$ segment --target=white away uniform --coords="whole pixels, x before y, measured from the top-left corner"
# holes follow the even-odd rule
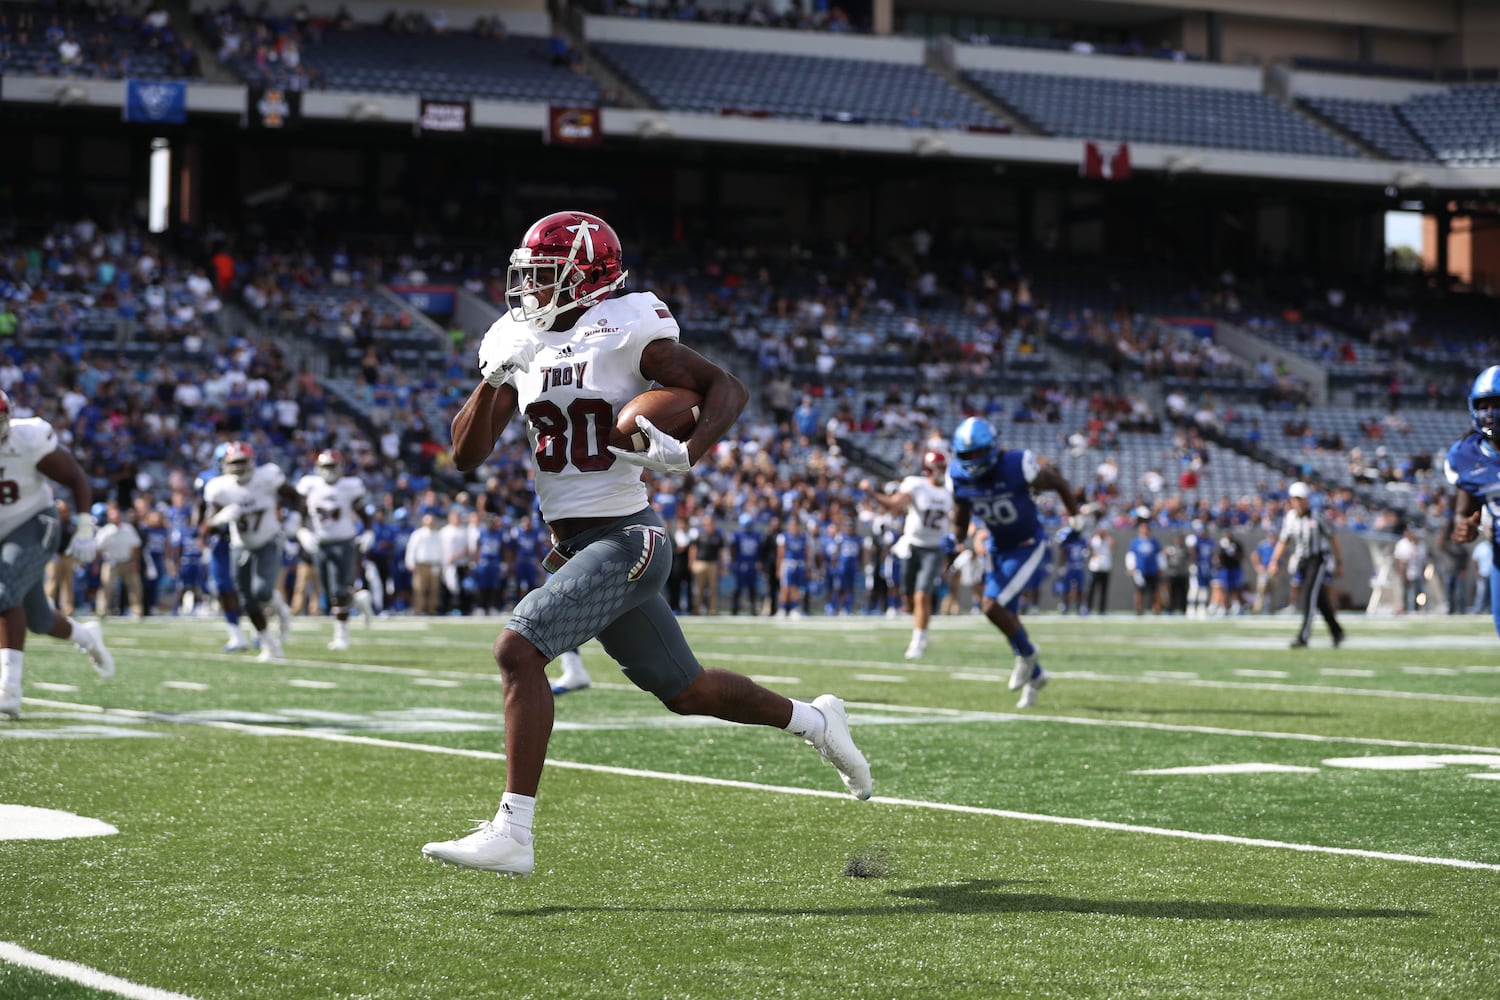
[[[640,373],[640,357],[647,344],[660,339],[678,340],[680,328],[663,302],[654,293],[642,292],[616,296],[587,309],[569,331],[536,333],[540,345],[527,373],[515,372],[509,380],[518,392],[518,412],[524,415],[537,466],[535,489],[544,520],[553,521],[566,518],[623,516],[645,509],[649,502],[639,466],[618,459],[606,449],[617,411],[653,384]],[[514,323],[507,315],[496,324]]]

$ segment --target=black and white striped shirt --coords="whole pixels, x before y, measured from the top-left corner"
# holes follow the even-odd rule
[[[1327,521],[1316,513],[1300,514],[1293,510],[1287,510],[1279,539],[1292,550],[1288,564],[1294,568],[1302,566],[1309,558],[1316,556],[1328,556],[1332,553],[1331,535],[1332,531]]]

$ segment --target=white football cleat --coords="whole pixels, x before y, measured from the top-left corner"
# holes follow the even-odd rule
[[[911,640],[904,654],[905,659],[912,660],[920,658],[924,653],[927,646],[927,635],[914,635]]]
[[[1032,707],[1036,704],[1039,691],[1048,684],[1049,676],[1045,670],[1038,665],[1030,680],[1025,685],[1017,705],[1018,708],[1027,708]]]
[[[21,694],[20,687],[0,689],[0,715],[8,716],[11,720],[18,720],[21,715]]]
[[[463,838],[451,841],[427,843],[422,849],[423,856],[427,859],[474,870],[491,872],[512,877],[524,877],[532,872],[534,865],[534,843],[522,844],[489,820],[476,820],[474,830]]]
[[[1009,681],[1009,689],[1013,691],[1020,690],[1032,677],[1037,665],[1037,655],[1035,652],[1029,656],[1017,656],[1011,677]]]
[[[373,601],[373,597],[367,589],[362,589],[355,592],[354,597],[354,603],[362,618],[363,624],[367,628],[372,627],[375,616]]]
[[[591,686],[591,678],[584,665],[580,654],[571,649],[559,655],[562,672],[561,677],[552,686],[552,692],[555,696],[586,689]]]
[[[279,662],[284,660],[283,648],[277,637],[268,631],[261,638],[261,649],[259,654],[256,658],[258,662]]]
[[[345,651],[349,649],[349,642],[347,637],[340,636],[336,636],[328,643],[327,648],[332,651]]]
[[[283,648],[289,641],[292,628],[292,617],[289,605],[283,600],[277,600],[275,608],[275,613],[278,621],[279,633],[279,643]],[[280,658],[279,649],[276,657]]]
[[[868,762],[852,740],[843,701],[830,693],[816,697],[812,704],[825,718],[824,733],[818,741],[806,741],[815,747],[822,756],[837,769],[847,790],[859,800],[868,800],[873,793],[873,782]]]
[[[107,680],[113,677],[115,672],[114,658],[105,645],[102,636],[101,624],[96,620],[75,627],[74,640],[76,645],[89,656],[100,678]]]

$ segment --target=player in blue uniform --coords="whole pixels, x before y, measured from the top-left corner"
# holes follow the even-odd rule
[[[1192,617],[1202,618],[1207,616],[1212,593],[1212,582],[1214,574],[1215,545],[1209,530],[1201,519],[1192,521],[1192,530],[1185,541],[1190,561],[1190,577],[1187,614]]]
[[[1148,511],[1147,516],[1137,515],[1137,537],[1131,542],[1126,554],[1126,569],[1130,572],[1136,589],[1135,600],[1136,615],[1142,615],[1148,603],[1155,614],[1161,613],[1160,590],[1160,581],[1163,551],[1161,543],[1152,535]]]
[[[808,581],[810,559],[812,552],[808,537],[804,530],[800,512],[794,510],[788,516],[784,530],[777,538],[777,569],[782,616],[790,618],[801,617],[801,600]]]
[[[1063,527],[1054,538],[1062,559],[1063,571],[1055,583],[1055,590],[1060,599],[1060,610],[1064,613],[1072,612],[1082,615],[1088,613],[1083,603],[1087,577],[1086,567],[1090,555],[1087,535],[1070,524]]]
[[[830,597],[835,614],[852,615],[857,591],[864,571],[862,566],[864,542],[855,523],[846,515],[835,532],[831,552]]]
[[[476,607],[480,614],[500,613],[501,608],[504,551],[506,546],[506,534],[500,515],[491,513],[485,520],[478,537],[476,567],[471,577],[476,589]]]
[[[228,449],[228,443],[220,443],[213,452],[213,466],[199,474],[194,485],[199,501],[196,520],[202,549],[207,549],[209,556],[209,575],[208,582],[219,601],[230,639],[224,648],[225,652],[242,651],[251,648],[240,625],[239,602],[235,587],[230,552],[229,530],[227,525],[215,527],[207,523],[203,492],[208,483],[219,475]]]
[[[985,420],[970,417],[960,424],[952,437],[955,460],[950,469],[950,485],[955,501],[954,536],[944,539],[943,547],[952,557],[966,537],[976,516],[990,532],[990,560],[981,601],[981,612],[1008,638],[1016,658],[1009,689],[1022,691],[1019,707],[1031,707],[1048,677],[1017,613],[1020,594],[1036,580],[1043,580],[1050,567],[1050,551],[1032,494],[1034,490],[1050,490],[1058,494],[1070,518],[1079,514],[1074,491],[1063,476],[1050,467],[1042,467],[1030,450],[1001,450],[993,427]]]
[[[755,519],[751,513],[745,512],[739,515],[737,530],[732,534],[730,542],[732,570],[734,585],[731,614],[739,615],[742,597],[746,598],[749,615],[757,615],[759,600],[759,561],[762,537],[755,525]]]
[[[1488,367],[1475,379],[1468,397],[1473,429],[1449,449],[1445,466],[1446,478],[1456,489],[1452,538],[1455,543],[1468,544],[1478,536],[1482,513],[1487,509],[1490,515],[1492,552],[1496,549],[1496,525],[1500,523],[1500,365]],[[1500,560],[1492,560],[1489,578],[1491,610],[1496,629],[1500,633]]]

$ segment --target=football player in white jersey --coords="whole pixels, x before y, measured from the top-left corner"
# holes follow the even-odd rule
[[[357,540],[367,526],[362,506],[368,490],[359,478],[344,474],[345,461],[336,450],[324,450],[316,458],[316,473],[302,476],[295,489],[304,498],[307,514],[305,523],[295,535],[304,553],[312,557],[319,581],[335,619],[334,636],[328,647],[331,651],[349,649],[348,621],[356,593]],[[364,603],[370,600],[368,592],[364,592],[361,610],[369,623],[373,608]]]
[[[65,551],[70,558],[82,564],[93,561],[95,521],[91,513],[92,492],[88,478],[69,451],[60,446],[52,426],[39,418],[13,418],[10,397],[0,390],[0,714],[16,720],[20,716],[26,630],[72,641],[89,655],[99,675],[106,680],[114,674],[114,661],[103,642],[99,622],[81,625],[69,616],[57,614],[44,593],[45,568],[57,549],[62,531],[49,479],[69,488],[76,514],[73,536]]]
[[[277,633],[268,631],[266,611],[268,607],[280,616],[289,613],[277,584],[281,570],[284,533],[280,509],[283,505],[295,512],[288,517],[285,531],[296,532],[306,507],[300,494],[287,483],[282,469],[270,463],[257,466],[253,449],[244,442],[232,442],[225,452],[221,474],[208,482],[204,490],[210,525],[230,527],[231,555],[236,591],[257,633],[261,646],[260,661],[280,660],[284,657],[283,644],[286,637],[286,618]]]
[[[928,450],[923,455],[922,475],[906,476],[892,494],[870,493],[875,502],[892,513],[905,512],[904,530],[892,550],[904,560],[903,591],[911,600],[913,616],[913,634],[904,655],[907,660],[922,657],[928,645],[928,629],[945,566],[945,553],[942,548],[943,540],[951,531],[955,500],[945,484],[948,470],[947,456],[942,451]],[[869,481],[863,481],[860,488],[870,491]]]
[[[665,474],[685,472],[713,447],[740,414],[749,394],[737,378],[678,342],[679,328],[667,306],[653,293],[614,294],[627,279],[619,239],[604,220],[583,212],[559,212],[535,222],[512,255],[507,287],[510,310],[491,327],[478,350],[481,380],[452,422],[456,468],[467,472],[485,463],[512,416],[524,415],[536,465],[535,486],[541,511],[556,543],[544,564],[553,574],[520,601],[493,648],[504,683],[506,785],[494,822],[484,821],[463,839],[425,844],[424,856],[468,868],[524,876],[534,868],[532,816],[553,722],[555,704],[544,667],[559,654],[595,636],[632,682],[675,711],[785,729],[815,746],[857,798],[867,799],[873,790],[868,764],[852,740],[842,701],[828,694],[809,703],[791,701],[734,672],[702,668],[689,648],[661,590],[672,564],[672,538],[648,501],[641,468]],[[650,443],[641,453],[606,446],[617,410],[654,383],[692,389],[703,395],[698,423],[686,443],[668,437],[643,418],[637,424]]]

